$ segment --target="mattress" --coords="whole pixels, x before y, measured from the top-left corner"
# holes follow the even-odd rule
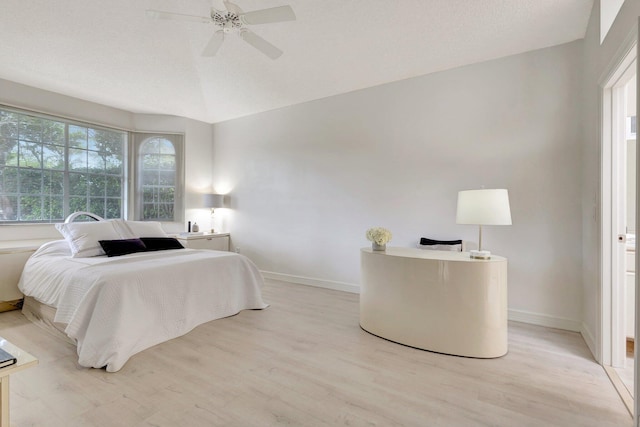
[[[41,324],[60,330],[77,345],[78,362],[81,366],[98,368],[105,367],[110,372],[119,371],[131,356],[154,345],[185,334],[202,323],[236,314],[242,310],[267,308],[261,296],[263,280],[258,268],[244,255],[229,252],[185,249],[138,253],[116,257],[99,256],[87,258],[73,258],[64,240],[46,243],[27,261],[19,285],[20,291],[45,306],[34,307],[31,303],[27,313]],[[50,308],[56,308],[52,314]]]

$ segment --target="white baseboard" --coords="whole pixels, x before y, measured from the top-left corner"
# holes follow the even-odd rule
[[[508,319],[514,321],[530,324],[577,332],[581,332],[586,329],[579,321],[520,310],[508,309]],[[260,271],[265,278],[299,284],[359,294],[360,290],[359,285],[326,280],[266,271]],[[593,338],[587,330],[588,337],[584,338],[593,353]],[[591,342],[587,341],[590,338]]]
[[[360,293],[360,289],[359,285],[314,278],[265,271],[261,271],[263,276],[268,279],[278,280],[293,283],[329,289],[342,291],[359,294]]]
[[[584,340],[595,359],[600,363],[600,362],[596,348],[596,342],[594,337],[592,333],[583,321],[580,332]]]
[[[580,321],[557,317],[544,314],[530,312],[521,310],[509,309],[508,312],[508,319],[514,321],[536,325],[577,332],[581,332],[582,326]]]

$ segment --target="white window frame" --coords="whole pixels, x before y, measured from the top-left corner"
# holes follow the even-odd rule
[[[0,221],[0,225],[51,223],[62,222],[66,216],[70,214],[69,208],[70,198],[70,185],[69,178],[70,174],[75,172],[70,170],[70,161],[69,154],[70,146],[68,130],[70,126],[75,126],[97,130],[122,133],[125,137],[123,149],[122,180],[121,211],[121,215],[125,215],[128,209],[127,201],[129,197],[128,178],[128,165],[129,157],[128,153],[130,144],[130,134],[125,130],[59,116],[37,112],[25,109],[12,107],[0,104],[0,109],[14,113],[37,118],[63,123],[65,127],[64,135],[65,143],[65,169],[58,171],[64,173],[63,214],[63,219],[19,220],[14,220]],[[104,213],[97,213],[103,216]]]
[[[142,220],[143,204],[141,174],[142,172],[140,150],[143,143],[152,138],[161,138],[169,140],[174,146],[176,158],[176,176],[175,185],[174,216],[173,220],[168,222],[182,223],[184,216],[184,139],[184,134],[157,132],[131,132],[132,139],[130,154],[131,173],[133,183],[129,206],[131,207],[128,217],[138,220]]]

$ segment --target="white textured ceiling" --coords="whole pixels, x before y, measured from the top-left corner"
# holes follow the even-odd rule
[[[211,5],[223,10],[222,0],[0,0],[0,78],[135,112],[177,115],[212,123],[451,68],[568,42],[584,37],[593,0],[234,0],[245,11],[290,4],[297,15],[297,21],[252,26],[252,30],[284,51],[282,56],[273,62],[238,37],[227,37],[216,57],[202,57],[201,53],[214,30],[211,24],[147,19],[145,9],[155,9],[186,14],[207,16]]]

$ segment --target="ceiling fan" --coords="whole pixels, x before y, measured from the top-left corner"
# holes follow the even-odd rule
[[[209,18],[155,10],[146,10],[147,16],[154,19],[165,19],[214,24],[218,28],[202,52],[202,56],[215,56],[224,40],[225,34],[229,34],[232,30],[236,31],[242,39],[267,56],[272,59],[276,59],[282,55],[283,51],[248,29],[245,25],[263,24],[297,20],[293,10],[289,5],[247,12],[243,12],[240,7],[229,1],[225,0],[224,4],[226,11],[215,10],[212,6]]]

